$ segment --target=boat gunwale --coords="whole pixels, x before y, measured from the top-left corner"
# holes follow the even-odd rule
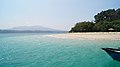
[[[120,49],[108,48],[102,48],[103,50],[112,52],[117,53],[119,53],[120,55],[120,52],[116,52],[119,51],[120,51]]]

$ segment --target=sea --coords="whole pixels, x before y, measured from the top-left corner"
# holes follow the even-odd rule
[[[100,48],[107,47],[117,48],[120,47],[120,40],[90,40],[74,39],[60,38],[56,38],[45,36],[47,35],[56,34],[60,34],[58,33],[0,33],[0,67],[120,67],[120,62],[114,60],[104,51]],[[64,34],[63,32],[62,34]]]

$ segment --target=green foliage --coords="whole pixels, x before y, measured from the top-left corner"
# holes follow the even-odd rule
[[[94,28],[95,28],[94,31],[99,32],[107,32],[109,28],[113,28],[110,22],[104,22],[106,21],[99,23],[95,23]]]
[[[97,22],[109,21],[109,22],[120,19],[120,9],[114,10],[116,9],[109,9],[105,11],[103,11],[94,16],[95,20],[95,22],[96,22],[99,23]]]
[[[113,27],[114,31],[118,32],[119,31],[120,33],[120,9],[114,10],[116,9],[109,9],[105,11],[103,11],[94,16],[95,20],[95,23],[91,22],[80,22],[75,25],[70,31],[71,32],[108,32],[111,27],[112,29]]]
[[[113,26],[113,28],[116,30],[114,31],[119,31],[120,33],[120,20],[116,20],[111,22]]]
[[[88,32],[92,31],[94,24],[93,22],[80,22],[76,24],[75,27],[72,28],[70,32]]]

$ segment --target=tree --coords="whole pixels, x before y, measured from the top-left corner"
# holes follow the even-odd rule
[[[111,21],[120,19],[120,9],[114,10],[116,9],[109,9],[105,11],[103,11],[94,16],[95,20],[96,23],[106,21],[111,22]]]
[[[80,22],[76,24],[70,31],[71,32],[89,32],[93,31],[93,29],[94,23],[92,22]]]
[[[111,22],[113,24],[110,24],[114,26],[113,27],[117,33],[119,31],[120,33],[120,20],[116,20]]]
[[[94,27],[94,31],[97,32],[107,32],[109,28],[113,28],[113,27],[111,23],[112,22],[103,21],[105,22],[95,23]]]
[[[93,17],[95,17],[95,23],[91,22],[82,22],[76,23],[76,25],[72,28],[71,28],[70,32],[108,32],[110,28],[114,29],[114,31],[118,32],[119,31],[120,33],[120,8],[116,10],[114,9],[110,9],[103,11],[102,11]]]

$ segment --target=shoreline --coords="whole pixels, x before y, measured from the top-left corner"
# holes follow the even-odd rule
[[[83,32],[81,33],[71,33],[57,34],[47,35],[48,37],[61,38],[73,39],[77,39],[88,40],[120,40],[120,32]]]

